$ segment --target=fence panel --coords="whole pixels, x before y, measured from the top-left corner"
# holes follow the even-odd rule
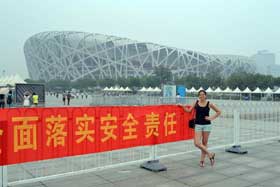
[[[259,141],[263,141],[272,139],[276,139],[280,137],[280,103],[275,102],[253,101],[237,101],[209,100],[218,106],[222,111],[222,115],[213,122],[213,129],[209,141],[209,148],[214,149],[234,145],[234,110],[238,111],[240,115],[240,120],[239,138],[241,145]],[[153,156],[151,146],[145,146],[143,147],[139,147],[114,151],[94,154],[42,161],[13,165],[8,165],[8,184],[11,185],[20,184],[64,176],[83,173],[105,168],[108,167],[117,167],[121,165],[144,161],[149,159]],[[166,157],[194,151],[198,151],[198,149],[194,147],[192,140],[189,140],[157,145],[157,153],[156,157]],[[155,97],[148,100],[143,97],[138,98],[130,101],[135,103],[156,104],[164,104],[174,102],[174,100],[167,100],[169,99]],[[106,104],[111,105],[115,102],[123,105],[129,103],[127,100],[118,101],[114,101],[114,97],[110,100],[101,98],[95,100],[101,105]],[[192,103],[197,98],[188,98],[183,101],[183,103]]]

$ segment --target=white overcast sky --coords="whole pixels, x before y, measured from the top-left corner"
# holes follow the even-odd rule
[[[259,50],[265,49],[275,53],[277,57],[277,62],[280,63],[280,0],[43,0],[0,0],[0,7],[0,77],[5,69],[6,75],[15,74],[20,74],[24,79],[28,77],[25,59],[23,51],[24,42],[31,36],[39,32],[48,31],[59,31],[66,30],[81,31],[113,35],[141,41],[151,42],[174,47],[200,51],[205,53],[216,54],[231,54],[251,56]]]

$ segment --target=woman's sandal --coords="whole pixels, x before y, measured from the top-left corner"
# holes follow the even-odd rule
[[[199,165],[200,167],[204,167],[205,165],[204,166],[204,161],[200,161]]]
[[[214,152],[210,158],[209,157],[211,165],[212,166],[213,166],[215,162],[215,154]]]

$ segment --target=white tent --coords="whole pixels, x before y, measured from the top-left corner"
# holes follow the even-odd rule
[[[106,87],[102,90],[104,91],[108,91],[109,89],[110,88]]]
[[[211,93],[215,91],[210,87],[206,90],[207,93]]]
[[[197,92],[197,91],[193,86],[190,90],[186,90],[191,93]]]
[[[204,90],[203,87],[201,87],[196,91]]]
[[[119,90],[120,88],[116,86],[116,87],[113,88],[112,91],[121,91]]]
[[[128,86],[127,88],[126,86],[125,91],[129,91],[127,92],[132,91]]]
[[[107,90],[110,91],[114,91],[114,88],[112,86]]]
[[[152,92],[155,90],[151,87],[150,87],[145,91]]]
[[[9,88],[0,88],[0,94],[8,94],[9,90]]]
[[[238,88],[240,87],[236,87],[235,91],[234,89],[232,93],[242,93],[242,91]]]
[[[223,92],[220,87],[218,87],[213,91],[216,93],[222,93]]]
[[[161,92],[161,89],[157,87],[153,90],[156,92]]]
[[[122,87],[121,87],[117,90],[120,91],[127,91]]]
[[[273,92],[269,87],[262,93],[268,94],[272,94]]]
[[[279,88],[273,93],[276,94],[280,94],[280,88]]]
[[[16,75],[14,75],[13,80],[14,82],[13,81],[14,84],[13,85],[17,83],[26,83],[17,73]]]
[[[233,92],[232,89],[231,90],[228,86],[224,91],[223,89],[223,93],[232,93]]]
[[[252,93],[252,92],[247,86],[246,89],[241,92],[243,93]]]
[[[258,87],[251,93],[253,93],[258,94],[263,93],[261,89]]]
[[[148,90],[144,87],[143,87],[139,90],[137,91],[144,92]]]

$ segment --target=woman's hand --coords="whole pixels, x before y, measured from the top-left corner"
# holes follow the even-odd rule
[[[210,121],[214,120],[214,118],[212,117],[207,116],[206,115],[205,120]]]

